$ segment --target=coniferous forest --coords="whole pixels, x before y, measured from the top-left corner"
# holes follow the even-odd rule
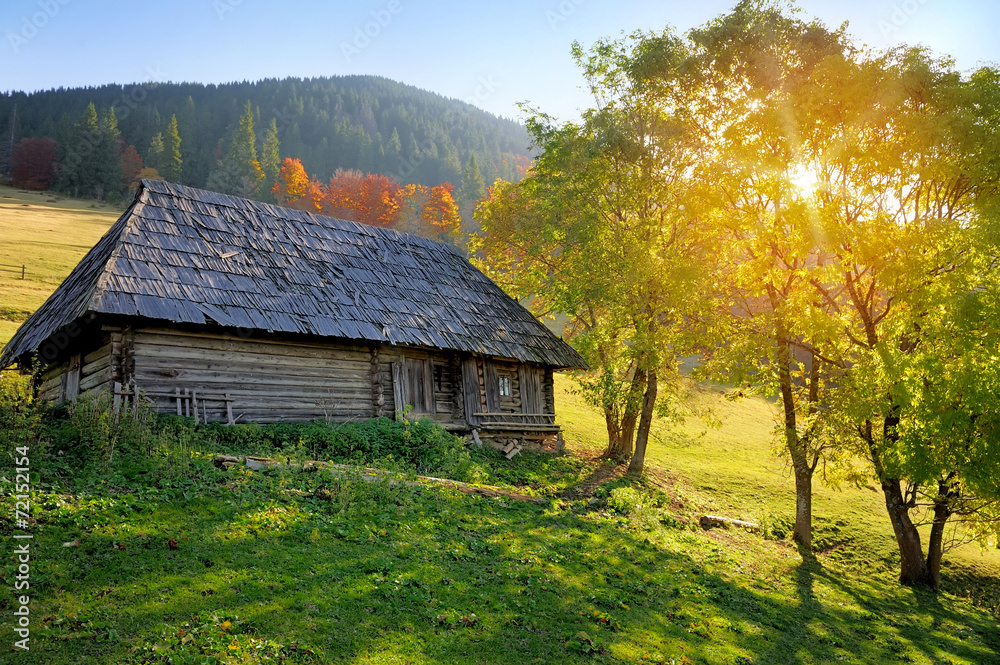
[[[53,169],[43,161],[53,146],[47,142],[38,158],[38,144],[24,144],[21,162],[34,180],[74,196],[114,199],[127,195],[129,181],[141,176],[142,169],[154,169],[159,177],[189,185],[208,188],[234,178],[227,170],[249,129],[241,121],[250,107],[258,165],[268,180],[258,190],[265,196],[274,180],[275,138],[278,158],[298,158],[309,175],[325,183],[338,169],[385,174],[400,182],[434,187],[448,181],[460,187],[471,157],[485,181],[518,179],[528,164],[528,136],[521,123],[497,117],[471,105],[381,77],[347,76],[309,79],[290,78],[211,85],[192,83],[151,83],[51,90],[33,93],[16,92],[0,94],[0,166],[9,175],[19,144],[29,138],[55,140]],[[120,191],[102,181],[124,183]],[[116,144],[121,162],[114,158]]]

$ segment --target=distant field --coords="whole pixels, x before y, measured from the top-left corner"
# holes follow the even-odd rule
[[[0,298],[0,346],[6,343],[29,314],[39,307],[121,214],[120,210],[96,202],[57,198],[49,192],[29,192],[0,185]],[[19,272],[7,272],[22,264],[26,265],[27,277],[22,280]]]

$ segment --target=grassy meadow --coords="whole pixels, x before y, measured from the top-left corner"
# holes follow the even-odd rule
[[[0,325],[0,346],[6,343],[29,314],[39,307],[121,214],[121,210],[99,203],[60,198],[48,192],[30,192],[0,185],[0,265]],[[22,281],[20,272],[9,272],[9,266],[27,265],[27,277]]]
[[[686,398],[693,411],[712,410],[714,427],[697,417],[657,425],[651,438],[646,479],[637,488],[620,481],[621,469],[598,459],[605,435],[602,417],[575,394],[570,376],[557,378],[557,414],[565,432],[568,455],[553,457],[523,454],[509,462],[487,451],[474,450],[458,464],[441,457],[420,468],[392,454],[339,456],[311,442],[316,429],[197,426],[176,417],[121,430],[85,410],[48,413],[37,423],[12,410],[9,386],[0,392],[0,444],[21,433],[32,442],[31,650],[14,650],[10,625],[17,561],[6,554],[0,564],[0,662],[49,664],[236,663],[599,663],[739,665],[845,663],[1000,664],[1000,552],[968,544],[946,555],[941,594],[899,587],[895,580],[895,547],[878,491],[867,487],[832,489],[817,482],[815,504],[816,553],[800,552],[788,539],[794,506],[793,479],[782,457],[773,452],[774,408],[765,399],[724,400],[717,386],[692,384]],[[24,283],[0,276],[0,325],[17,326],[12,319],[36,308],[115,219],[119,211],[0,188],[0,262],[40,266]],[[392,484],[324,471],[219,469],[210,462],[216,452],[330,459],[478,481],[541,497],[536,503],[466,495],[445,487]],[[699,529],[697,519],[706,512],[756,520],[766,533]],[[12,543],[14,494],[8,485],[0,498],[0,541]],[[118,449],[109,461],[105,441],[118,435]],[[12,481],[10,470],[0,469],[0,485]]]

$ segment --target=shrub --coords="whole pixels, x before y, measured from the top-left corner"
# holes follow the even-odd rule
[[[33,399],[30,378],[10,372],[0,372],[0,459],[8,460],[16,447],[25,446],[36,447],[39,441],[38,433],[40,422],[40,409]],[[33,449],[32,454],[39,451]]]
[[[150,406],[141,398],[115,409],[112,396],[106,391],[93,396],[82,397],[68,405],[70,425],[78,437],[78,444],[86,450],[97,452],[109,463],[116,454],[150,456],[157,438],[153,428],[155,417]]]
[[[629,515],[636,511],[642,504],[642,496],[639,491],[631,487],[618,487],[612,489],[607,499],[607,503],[610,508],[623,515]]]

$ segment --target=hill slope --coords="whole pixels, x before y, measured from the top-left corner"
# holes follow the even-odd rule
[[[15,105],[17,109],[16,137],[47,136],[66,146],[72,139],[72,128],[91,101],[99,110],[114,107],[124,143],[134,145],[146,160],[153,135],[164,130],[172,114],[177,116],[183,160],[181,183],[203,188],[216,160],[219,143],[229,138],[248,100],[255,110],[258,144],[273,119],[277,121],[282,157],[300,157],[308,173],[324,182],[338,168],[385,173],[403,181],[435,186],[447,180],[457,186],[462,167],[473,152],[487,184],[496,178],[517,179],[517,164],[526,165],[528,138],[524,126],[511,120],[497,117],[466,103],[374,75],[304,79],[292,78],[210,85],[190,83],[153,83],[50,90],[28,94],[20,92],[0,94],[0,125],[4,139],[9,135]]]

